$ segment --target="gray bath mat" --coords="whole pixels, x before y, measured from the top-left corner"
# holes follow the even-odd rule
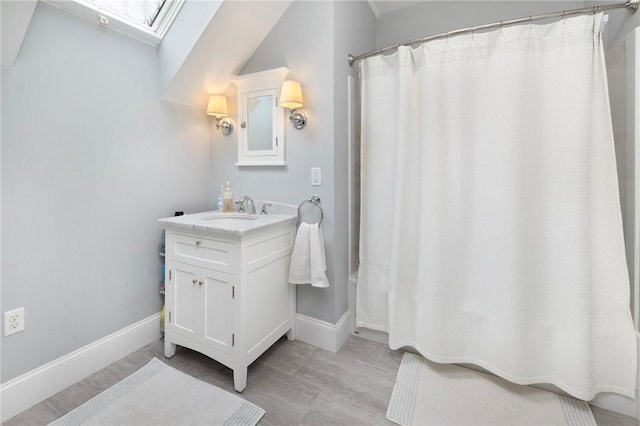
[[[51,425],[240,425],[252,426],[256,424],[265,413],[263,409],[233,394],[196,379],[173,368],[154,358],[147,365],[66,415],[55,421]]]

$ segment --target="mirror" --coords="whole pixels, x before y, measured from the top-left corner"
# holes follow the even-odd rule
[[[248,151],[268,151],[273,149],[272,137],[273,133],[273,118],[275,104],[272,95],[263,95],[261,96],[249,97],[247,100],[247,109],[248,113],[247,120],[247,125]]]
[[[238,133],[238,166],[285,166],[284,115],[284,109],[278,105],[278,99],[280,88],[288,71],[285,67],[237,77],[234,82],[238,88],[238,115],[240,126]]]

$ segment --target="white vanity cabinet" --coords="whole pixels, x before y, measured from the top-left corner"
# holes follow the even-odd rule
[[[256,220],[256,229],[235,233],[212,226],[184,226],[190,218],[181,215],[178,225],[165,222],[167,272],[165,286],[165,356],[171,358],[175,353],[177,344],[202,353],[233,369],[235,389],[240,392],[246,387],[247,367],[285,333],[291,341],[295,338],[295,288],[288,283],[288,272],[295,233],[295,218],[277,226],[261,226]]]

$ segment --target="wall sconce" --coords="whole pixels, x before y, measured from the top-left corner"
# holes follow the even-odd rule
[[[296,129],[301,129],[305,126],[307,118],[305,113],[296,109],[303,107],[303,100],[300,82],[291,80],[283,81],[280,98],[280,105],[286,108],[290,109],[290,116],[289,118],[293,125]]]
[[[208,102],[207,111],[207,115],[215,116],[216,120],[216,127],[219,131],[221,128],[223,135],[229,135],[233,130],[233,125],[230,119],[226,118],[222,118],[228,116],[227,98],[223,95],[211,95]]]

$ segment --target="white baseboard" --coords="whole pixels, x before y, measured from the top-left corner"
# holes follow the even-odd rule
[[[0,423],[35,405],[92,374],[161,337],[160,328],[160,313],[153,315],[70,353],[7,382],[0,384]]]
[[[336,354],[350,334],[349,320],[350,316],[350,312],[346,311],[335,325],[333,324],[301,314],[296,314],[296,339],[301,341],[332,352]]]

